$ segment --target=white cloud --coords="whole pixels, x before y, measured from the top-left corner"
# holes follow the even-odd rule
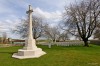
[[[47,12],[42,10],[39,8],[35,8],[33,14],[34,15],[39,16],[40,18],[40,16],[44,18],[44,20],[47,20],[51,25],[55,25],[57,23],[61,20],[61,15],[62,15],[60,11],[51,12]],[[1,28],[0,31],[4,32],[8,32],[6,33],[11,34],[10,29],[15,29],[15,26],[19,24],[20,23],[20,19],[18,19],[18,16],[13,15],[9,15],[9,17],[2,21],[0,21],[1,26],[0,27]],[[10,34],[10,36],[11,36],[11,35]]]
[[[50,25],[51,26],[56,26],[60,21],[61,23],[62,17],[62,13],[60,11],[50,12],[45,11],[41,10],[38,6],[38,8],[32,9],[34,10],[33,15],[40,17],[42,17],[44,20],[44,22],[48,22]]]
[[[53,24],[59,22],[60,21],[62,16],[60,15],[62,15],[60,11],[51,12],[47,12],[42,10],[39,8],[35,8],[33,14],[34,15],[38,16],[39,17],[44,17],[42,18],[52,24],[53,22]],[[20,23],[20,18],[19,20],[18,16],[13,15],[9,15],[6,19],[5,17],[4,20],[0,20],[0,24],[1,24],[0,28],[2,28],[0,30],[4,31],[8,31],[10,29],[14,29],[15,26]]]
[[[41,16],[47,19],[52,19],[61,18],[61,12],[59,11],[52,12],[48,12],[44,11],[39,8],[35,8],[34,10],[34,14],[40,16]]]
[[[34,10],[33,15],[35,15],[39,17],[42,17],[44,20],[45,21],[54,26],[54,25],[58,24],[61,20],[62,16],[62,13],[60,11],[50,12],[44,11],[39,8],[34,8],[36,9],[32,9]]]
[[[13,0],[13,1],[12,0],[0,0],[0,15],[3,14],[4,17],[0,16],[1,18],[0,18],[0,31],[2,31],[2,32],[8,32],[10,34],[10,37],[12,34],[10,34],[11,32],[10,32],[10,29],[15,29],[15,27],[17,24],[19,24],[20,20],[19,18],[24,18],[25,17],[25,15],[22,15],[22,13],[24,11],[26,12],[25,10],[27,10],[29,3],[28,1],[22,0],[19,1],[19,0]],[[49,23],[54,26],[56,24],[61,21],[61,18],[62,18],[62,13],[58,10],[64,7],[65,4],[72,2],[73,0],[68,0],[66,1],[66,0],[37,0],[37,2],[40,2],[40,4],[33,4],[33,6],[38,7],[33,9],[34,10],[33,15],[39,16],[38,17],[42,17],[45,21],[49,22]],[[46,7],[46,9],[49,9],[50,10],[49,8],[51,8],[52,9],[52,12],[44,11],[44,10],[42,10],[44,8],[44,6],[41,7],[41,9],[40,9],[40,5],[42,1],[42,4],[44,3],[45,6]],[[35,3],[35,1],[31,0],[30,1]],[[19,16],[19,15],[22,15],[22,17]],[[19,10],[15,9],[18,8]],[[11,5],[14,5],[14,6],[11,6]],[[56,11],[53,11],[53,10],[56,10]],[[45,5],[46,3],[47,5]],[[22,12],[21,10],[23,10]],[[57,11],[56,8],[57,8]],[[10,4],[12,4],[10,5]],[[49,7],[49,6],[51,6]],[[55,7],[53,8],[53,7]],[[58,8],[60,8],[58,9]],[[19,13],[17,14],[17,13]],[[31,3],[32,4],[32,3]],[[36,5],[36,6],[35,5]],[[43,8],[42,7],[43,7]],[[53,9],[52,8],[53,8]],[[55,9],[54,9],[55,8]],[[25,13],[24,13],[25,14]],[[5,15],[5,16],[4,15]]]
[[[10,17],[4,20],[0,20],[0,30],[1,32],[5,32],[8,31],[6,32],[11,31],[9,30],[15,28],[15,26],[20,22],[20,18],[19,20],[16,16],[14,17],[14,15],[10,15],[13,16],[13,18]]]
[[[7,18],[9,19],[6,19],[2,21],[0,21],[0,33],[2,37],[3,32],[6,32],[8,37],[13,38],[20,38],[20,36],[18,35],[13,34],[11,30],[16,28],[14,27],[20,23],[20,20],[17,18],[12,18],[14,19]]]

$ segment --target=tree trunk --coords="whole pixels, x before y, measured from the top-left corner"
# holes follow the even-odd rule
[[[55,42],[54,38],[52,41]]]
[[[85,47],[89,47],[88,43],[88,39],[84,39],[83,42],[84,40],[84,45]]]

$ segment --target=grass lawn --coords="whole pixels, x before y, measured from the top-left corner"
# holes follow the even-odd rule
[[[100,66],[100,46],[92,45],[90,46],[92,47],[86,47],[80,46],[74,47],[76,46],[72,47],[65,47],[57,46],[59,47],[55,46],[51,46],[53,47],[50,49],[46,46],[38,46],[41,47],[47,54],[40,57],[41,58],[27,59],[21,59],[23,60],[16,59],[11,57],[13,53],[17,52],[18,49],[23,47],[14,47],[0,48],[0,66]]]

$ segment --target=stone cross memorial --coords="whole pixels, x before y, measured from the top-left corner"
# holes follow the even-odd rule
[[[31,58],[37,58],[45,54],[47,54],[43,51],[42,50],[41,48],[37,48],[35,39],[33,39],[32,28],[32,14],[33,10],[30,4],[29,6],[29,10],[26,12],[28,15],[29,20],[28,18],[29,21],[28,34],[27,40],[26,38],[25,43],[25,47],[24,45],[23,49],[19,49],[18,52],[19,53],[14,53],[12,56],[12,57],[20,59]]]

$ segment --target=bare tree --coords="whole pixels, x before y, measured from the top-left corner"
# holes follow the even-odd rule
[[[80,37],[81,37],[84,42],[84,46],[88,46],[86,47],[90,46],[88,44],[88,38],[91,37],[92,33],[93,35],[93,32],[97,26],[99,23],[100,25],[100,0],[85,0],[81,1],[81,2],[77,4],[77,3],[72,5],[71,3],[70,7],[65,7],[65,11],[63,19],[64,17],[65,21],[64,19],[65,23],[65,25],[68,26],[70,33],[77,34],[78,33]]]
[[[69,40],[68,32],[66,31],[62,31],[59,36],[58,40],[60,41],[64,41]]]
[[[33,32],[33,38],[36,39],[40,37],[41,37],[42,31],[42,19],[37,17],[33,16],[32,24],[33,24],[32,28]],[[28,25],[29,21],[28,23],[28,20],[22,19],[21,22],[22,23],[20,23],[16,26],[14,27],[17,28],[12,31],[18,34],[23,38],[27,37]]]
[[[45,24],[44,27],[44,35],[51,39],[52,39],[53,43],[55,40],[55,43],[58,38],[60,33],[58,27],[54,26],[56,27],[52,27],[48,25],[50,24]]]

